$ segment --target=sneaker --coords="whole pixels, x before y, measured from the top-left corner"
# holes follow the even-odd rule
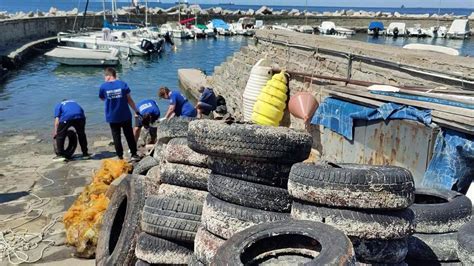
[[[92,155],[88,153],[87,154],[83,154],[81,157],[82,160],[88,160],[92,159]]]
[[[118,160],[123,160],[124,159],[123,156],[117,156]]]
[[[66,162],[68,161],[65,157],[61,156],[55,156],[52,160],[55,162]]]

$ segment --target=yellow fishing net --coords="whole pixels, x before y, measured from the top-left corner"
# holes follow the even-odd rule
[[[80,257],[91,258],[95,255],[95,251],[101,222],[102,216],[109,203],[109,199],[105,195],[109,186],[113,181],[124,173],[128,173],[133,166],[122,160],[117,160],[107,159],[102,161],[101,168],[95,174],[92,181],[84,190],[65,214],[63,220],[66,230],[67,243],[72,246],[76,246],[76,255]]]

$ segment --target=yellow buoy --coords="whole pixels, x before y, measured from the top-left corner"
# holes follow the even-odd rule
[[[288,92],[287,81],[284,71],[280,72],[280,73],[273,75],[272,79],[268,81],[264,87],[261,91],[253,108],[252,119],[253,122],[260,125],[278,126],[283,117],[284,111],[286,107],[286,102],[288,98],[287,93]]]

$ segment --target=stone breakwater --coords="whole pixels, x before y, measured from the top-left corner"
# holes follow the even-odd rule
[[[197,5],[180,5],[165,9],[157,7],[148,9],[148,14],[153,15],[176,15],[181,12],[182,15],[213,15],[226,16],[230,15],[237,16],[270,16],[293,17],[343,17],[366,18],[397,18],[401,19],[405,18],[412,19],[449,19],[447,20],[462,18],[474,20],[474,11],[468,16],[449,14],[432,14],[428,13],[422,14],[405,14],[398,12],[378,12],[359,10],[347,10],[343,9],[332,12],[313,12],[305,10],[293,9],[289,10],[283,9],[278,10],[265,6],[263,6],[256,10],[252,9],[244,10],[230,10],[219,7],[215,7],[204,9]],[[0,11],[0,20],[32,18],[39,17],[57,17],[83,15],[77,8],[67,11],[59,10],[55,7],[51,7],[48,12],[37,11],[9,13],[5,11]],[[132,8],[122,8],[117,10],[117,15],[124,15],[135,14],[136,10]],[[105,11],[95,12],[89,11],[86,15],[93,15],[102,16]],[[140,7],[140,12],[145,14],[145,7]],[[106,11],[106,14],[110,14],[110,11]]]

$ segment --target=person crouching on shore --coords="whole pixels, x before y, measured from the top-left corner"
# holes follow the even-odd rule
[[[148,99],[138,102],[137,107],[140,114],[139,116],[135,117],[135,125],[134,132],[135,140],[137,143],[141,132],[142,127],[149,130],[151,138],[151,143],[154,143],[156,139],[156,128],[152,128],[150,125],[156,122],[160,117],[160,111],[156,101]]]
[[[131,91],[126,82],[117,79],[116,72],[114,68],[109,67],[105,69],[104,77],[105,75],[105,82],[100,86],[99,95],[100,99],[105,102],[105,112],[106,120],[110,126],[116,153],[119,159],[123,159],[123,149],[121,139],[121,131],[122,129],[131,153],[131,160],[139,160],[140,158],[137,153],[137,146],[133,132],[132,125],[132,116],[129,107],[133,109],[138,116],[139,113],[131,96]]]
[[[187,98],[178,91],[171,91],[166,87],[160,87],[158,94],[160,98],[169,100],[170,104],[166,114],[164,118],[166,119],[170,119],[175,116],[178,117],[186,117],[193,118],[197,116],[197,112],[193,105],[187,100]]]
[[[83,155],[82,154],[82,159],[90,159],[90,155],[88,152],[88,147],[87,138],[85,132],[86,117],[82,108],[78,103],[72,100],[68,100],[64,99],[64,100],[56,105],[54,112],[54,124],[53,137],[56,142],[57,151],[57,156],[52,160],[59,161],[65,161],[72,158],[65,154],[64,145],[68,129],[72,126],[76,131]]]
[[[212,88],[208,88],[203,86],[201,86],[198,91],[202,94],[196,106],[197,112],[197,117],[201,119],[203,115],[209,116],[212,111],[216,110],[217,105],[217,101],[216,96]]]

